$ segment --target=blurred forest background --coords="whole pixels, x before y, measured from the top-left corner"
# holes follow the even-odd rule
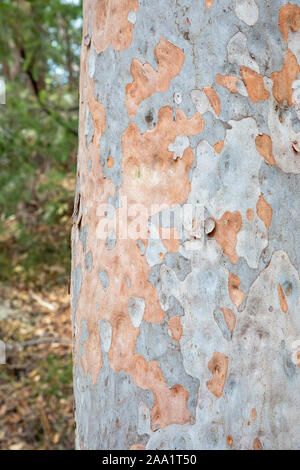
[[[72,386],[71,332],[68,289],[70,269],[70,233],[74,194],[78,125],[78,90],[82,8],[80,0],[0,0],[0,75],[6,82],[6,104],[0,106],[0,337],[7,345],[7,365],[0,365],[0,449],[74,449],[74,430]]]

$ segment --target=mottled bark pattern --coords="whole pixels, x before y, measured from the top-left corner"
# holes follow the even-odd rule
[[[78,449],[300,449],[300,286],[299,273],[300,251],[299,211],[300,163],[300,3],[276,0],[84,0],[84,17],[80,93],[80,130],[77,185],[72,236],[72,312],[74,336],[74,383]],[[153,204],[165,204],[164,212],[184,204],[203,204],[205,215],[205,236],[195,250],[189,248],[199,241],[187,233],[179,241],[175,235],[181,231],[177,218],[171,227],[171,238],[167,239]],[[138,240],[123,236],[112,225],[113,218],[120,216],[125,198],[128,204],[142,204],[149,212],[148,232]],[[104,203],[108,208],[104,217],[108,228],[107,240],[98,238],[99,209]]]

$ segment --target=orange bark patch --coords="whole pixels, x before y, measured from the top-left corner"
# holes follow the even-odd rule
[[[96,322],[92,326],[89,322],[88,331],[89,335],[88,340],[84,342],[84,352],[81,358],[81,363],[84,374],[86,375],[88,372],[90,370],[92,382],[95,383],[97,382],[99,367],[102,368],[102,358],[100,353],[99,355],[100,347],[100,340],[98,326]],[[98,364],[90,369],[89,366],[94,363],[97,357],[98,359]]]
[[[94,94],[94,80],[88,76],[90,48],[84,47],[84,41],[81,56],[80,81],[80,122],[84,122],[88,105],[94,125],[94,133],[91,144],[87,147],[84,126],[80,126],[79,143],[79,160],[82,164],[80,170],[80,191],[74,212],[74,224],[72,230],[72,242],[75,243],[78,227],[88,225],[93,229],[97,219],[95,212],[90,225],[88,215],[78,213],[80,207],[88,208],[93,200],[101,204],[105,204],[110,196],[114,196],[115,188],[113,182],[103,178],[103,173],[99,155],[101,137],[106,128],[105,110],[102,104],[97,101]],[[86,286],[86,277],[93,276],[87,270],[83,270],[82,281],[82,288],[80,292],[77,309],[75,316],[79,332],[82,325],[82,320],[86,320],[89,338],[84,344],[84,350],[81,360],[84,373],[90,372],[92,380],[95,383],[102,366],[102,356],[97,323],[98,319],[92,299]],[[73,269],[80,265],[84,267],[84,258],[85,254],[81,242],[76,244],[76,254],[73,258]],[[88,20],[89,2],[84,2],[84,39],[88,30]],[[80,332],[75,338],[74,366],[78,365],[79,353],[79,340]],[[96,274],[90,284],[90,292],[99,287]],[[89,247],[93,254],[93,262],[97,260],[93,250],[97,242],[95,237],[93,245]],[[89,171],[87,162],[91,162],[93,171]],[[80,303],[84,296],[87,305]]]
[[[213,0],[206,0],[205,3],[206,8],[211,8],[213,6],[214,2]]]
[[[210,391],[212,393],[219,399],[222,395],[225,384],[228,368],[228,357],[221,353],[215,352],[212,358],[208,364],[208,368],[211,372],[213,376],[211,380],[206,382],[206,386]]]
[[[228,288],[229,296],[234,305],[238,308],[243,302],[245,300],[246,296],[243,291],[239,289],[240,284],[241,282],[237,275],[232,274],[234,273],[229,273],[228,282]]]
[[[130,450],[146,450],[146,447],[144,445],[136,443],[137,444],[133,444],[130,448]]]
[[[141,355],[134,354],[130,366],[131,374],[134,378],[136,385],[144,389],[150,389],[153,393],[155,402],[154,407],[150,410],[151,426],[152,430],[156,430],[167,426],[171,424],[182,424],[190,422],[192,416],[187,407],[188,393],[184,387],[178,384],[168,388],[163,376],[162,372],[156,361],[147,362]],[[130,363],[127,362],[127,370]]]
[[[112,168],[114,165],[114,159],[112,157],[108,157],[107,162],[107,166],[108,168]]]
[[[99,54],[107,49],[110,44],[116,50],[123,50],[129,47],[131,43],[134,27],[132,23],[128,21],[128,15],[131,10],[137,12],[139,8],[138,0],[88,0],[83,4],[88,16],[89,8],[91,11],[92,41],[97,54]],[[86,24],[84,31],[84,37],[86,37],[88,30],[88,25]]]
[[[231,309],[224,307],[221,308],[223,315],[229,331],[232,332],[233,332],[236,324],[236,317],[234,313]]]
[[[269,165],[273,166],[277,165],[273,154],[272,145],[272,141],[269,135],[265,134],[261,134],[263,135],[258,135],[255,140],[256,148],[257,150],[260,154],[266,161]]]
[[[254,102],[258,102],[258,101],[267,99],[269,96],[269,92],[265,90],[263,80],[263,76],[247,67],[243,66],[240,68],[243,81],[246,87],[249,98]]]
[[[144,99],[148,97],[155,92],[161,92],[165,91],[169,88],[171,80],[179,74],[184,62],[184,52],[164,38],[162,38],[159,42],[154,51],[154,54],[158,64],[158,68],[157,72],[149,63],[142,64],[138,59],[133,59],[131,66],[131,73],[133,77],[133,82],[127,85],[126,90],[126,106],[129,117],[133,117],[136,113],[139,103]]]
[[[160,368],[156,361],[149,362],[142,356],[134,353],[136,340],[139,333],[139,329],[133,327],[127,315],[120,313],[115,319],[113,326],[113,330],[112,345],[109,352],[109,358],[112,369],[117,372],[122,370],[132,376],[136,385],[144,389],[152,390],[154,397],[154,405],[150,412],[151,426],[153,430],[167,426],[171,424],[183,424],[190,421],[192,416],[187,407],[188,393],[184,387],[178,384],[170,388],[167,385]],[[137,283],[135,289],[140,290]]]
[[[263,197],[264,196],[260,195],[256,206],[256,209],[258,217],[263,221],[267,229],[268,228],[269,228],[271,224],[272,218],[272,212],[273,214],[272,208]]]
[[[123,162],[123,185],[120,192],[125,193],[128,198],[128,203],[138,202],[151,210],[152,204],[166,204],[170,206],[185,201],[190,191],[190,184],[188,173],[194,159],[193,150],[189,147],[184,151],[182,158],[174,160],[173,153],[168,150],[169,144],[175,140],[176,136],[185,136],[196,135],[203,130],[203,119],[199,113],[195,113],[191,119],[187,119],[183,111],[176,110],[176,120],[173,119],[173,111],[171,107],[163,107],[158,114],[158,122],[154,129],[141,133],[132,121],[122,136]]]
[[[288,34],[290,29],[293,32],[297,32],[300,27],[300,7],[296,5],[292,5],[289,3],[280,8],[279,12],[278,23],[279,29],[283,37],[283,39],[287,44],[288,40]]]
[[[94,233],[95,237],[88,237],[86,252],[91,250],[93,254],[93,266],[91,272],[85,269],[82,273],[82,285],[76,313],[76,321],[80,331],[82,319],[86,321],[89,336],[84,345],[84,352],[82,358],[82,364],[85,373],[90,372],[94,384],[102,365],[99,332],[97,323],[100,318],[110,322],[112,329],[112,345],[109,355],[112,368],[129,372],[127,368],[130,364],[139,330],[132,325],[127,308],[131,297],[139,296],[142,291],[145,301],[145,310],[143,319],[158,322],[163,321],[165,314],[160,307],[157,293],[153,285],[147,280],[151,270],[144,256],[141,256],[139,248],[134,240],[117,240],[114,250],[107,250],[104,240],[97,240],[95,232],[97,221],[97,206],[89,209],[88,215],[84,217],[83,224],[89,226],[89,233]],[[107,274],[109,282],[107,293],[103,291],[98,274],[100,269],[104,270]],[[83,266],[85,253],[80,242],[76,246],[76,261]],[[127,277],[131,280],[130,288],[127,283]],[[96,309],[97,302],[100,306],[99,310]],[[148,241],[144,240],[145,246]]]
[[[273,95],[277,102],[282,104],[286,101],[290,107],[291,106],[294,105],[293,92],[293,87],[292,89],[293,82],[297,79],[300,69],[298,64],[297,59],[293,53],[288,49],[286,53],[286,57],[285,62],[281,71],[272,73],[271,78],[273,82],[273,90],[272,88]]]
[[[165,388],[167,393],[162,393],[161,386],[158,389],[158,394],[154,392],[156,404],[150,412],[152,430],[159,428],[157,427],[163,428],[172,424],[184,424],[191,421],[192,416],[187,407],[188,397],[188,393],[183,386],[177,384],[169,389]]]
[[[223,87],[228,89],[230,92],[234,94],[238,92],[237,85],[238,81],[238,77],[229,75],[225,75],[223,76],[219,74],[217,74],[216,77],[216,83]]]
[[[213,109],[217,115],[219,115],[221,111],[221,105],[220,100],[217,94],[213,88],[209,86],[207,86],[203,88],[203,90],[207,97]]]
[[[228,446],[230,446],[231,448],[233,441],[233,439],[231,435],[228,435],[226,438],[226,439]]]
[[[89,150],[93,160],[95,156],[96,151],[98,151],[100,139],[106,128],[106,119],[105,110],[102,104],[97,101],[94,96],[94,81],[92,79],[86,95],[86,100],[88,104],[89,110],[91,114],[94,125],[94,133],[92,141]],[[93,165],[95,162],[93,161]]]
[[[255,214],[254,213],[253,209],[249,209],[251,208],[247,209],[246,215],[248,220],[250,221],[253,220]]]
[[[222,150],[224,146],[224,141],[219,141],[214,145],[214,149],[216,153],[221,153]]]
[[[172,336],[172,337],[175,341],[179,341],[182,335],[182,326],[179,317],[171,317],[168,323],[168,327],[171,332]]]
[[[287,313],[288,311],[288,306],[284,292],[282,287],[281,284],[278,284],[277,289],[278,293],[278,297],[281,309],[283,313]]]
[[[256,421],[257,417],[257,412],[255,408],[252,408],[250,415],[252,420],[255,421]]]
[[[220,220],[216,220],[216,226],[214,231],[211,235],[215,235],[216,242],[222,247],[224,252],[228,257],[231,262],[235,264],[239,258],[236,252],[237,236],[238,232],[241,230],[242,224],[242,219],[241,215],[237,210],[233,213],[226,211]]]
[[[164,246],[166,249],[168,253],[174,253],[178,251],[180,246],[180,241],[178,232],[176,228],[165,228],[159,227],[159,234]]]
[[[253,442],[253,450],[263,450],[262,444],[261,444],[260,440],[256,437]]]

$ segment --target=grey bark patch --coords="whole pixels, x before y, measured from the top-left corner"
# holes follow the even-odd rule
[[[110,348],[112,336],[112,328],[110,322],[102,319],[98,321],[98,325],[101,343],[101,347],[103,351],[103,353],[108,353],[108,352]]]
[[[169,267],[175,272],[177,276],[180,281],[184,281],[186,277],[191,271],[191,261],[184,257],[179,253],[167,253],[164,258],[167,265]]]
[[[168,348],[164,355],[158,358],[158,363],[161,368],[164,377],[169,387],[171,387],[179,383],[188,391],[189,396],[187,405],[191,413],[194,415],[196,410],[198,391],[200,382],[198,378],[193,377],[187,373],[184,367],[183,357],[181,352],[177,345],[173,345],[173,347],[168,347]]]
[[[160,291],[161,287],[161,283],[160,272],[161,265],[159,264],[152,266],[150,275],[149,276],[148,280],[153,284],[157,291]]]
[[[91,41],[92,31],[92,21],[91,14],[91,10],[89,7],[88,14],[88,29],[86,37],[84,38],[84,42],[87,47],[89,45]]]
[[[166,312],[166,317],[169,318],[174,317],[172,316],[177,316],[179,317],[184,315],[184,311],[183,308],[178,300],[172,295],[171,295],[168,300],[169,304],[169,308]]]
[[[93,385],[89,372],[85,378],[82,369],[80,365],[77,369],[76,375],[78,379],[74,381],[74,393],[76,404],[76,423],[77,445],[83,445],[84,449],[91,450],[103,449],[120,450],[128,449],[138,441],[139,443],[146,444],[148,439],[147,435],[138,435],[138,408],[137,404],[143,402],[149,407],[153,407],[153,396],[151,392],[143,390],[135,385],[132,378],[123,372],[114,373],[110,368],[107,354],[103,354],[103,365],[98,377],[97,383]]]
[[[224,337],[227,341],[230,341],[232,338],[232,332],[229,331],[228,327],[224,318],[224,316],[220,308],[216,308],[214,312],[214,318]]]
[[[98,276],[102,285],[104,291],[108,291],[107,290],[109,286],[109,277],[106,271],[100,269],[98,273]]]
[[[272,223],[269,230],[269,244],[266,250],[265,257],[266,264],[268,263],[274,250],[281,248],[288,253],[289,257],[296,260],[296,265],[299,266],[300,254],[300,245],[299,216],[298,216],[300,200],[299,192],[300,182],[300,175],[290,174],[286,174],[277,167],[274,167],[264,164],[261,169],[260,174],[261,188],[273,210]],[[264,267],[262,262],[260,268]]]
[[[73,270],[72,274],[71,287],[71,296],[73,308],[73,312],[75,312],[77,308],[77,305],[82,283],[82,269],[80,264]]]
[[[90,272],[92,271],[93,262],[93,258],[92,253],[90,250],[85,256],[85,266],[89,273]]]
[[[85,319],[82,319],[81,322],[81,329],[79,338],[80,342],[81,345],[88,340],[89,336],[89,334],[87,324]]]
[[[188,407],[193,415],[195,413],[199,384],[199,380],[189,375],[185,370],[182,356],[178,342],[172,339],[168,333],[168,326],[167,321],[160,324],[148,323],[143,321],[140,326],[140,334],[137,339],[135,352],[142,355],[148,361],[157,361],[169,388],[176,384],[180,384],[185,387],[189,394]]]
[[[86,225],[80,228],[79,236],[80,241],[81,240],[83,247],[84,251],[85,251],[87,243],[88,235],[88,226]]]
[[[135,352],[142,355],[147,361],[156,360],[164,354],[167,350],[169,344],[171,340],[167,332],[166,326],[162,327],[162,324],[148,323],[143,321],[140,326],[140,334],[137,339]]]
[[[158,228],[151,224],[150,229],[150,233],[148,239],[148,244],[146,250],[146,259],[149,265],[153,266],[162,262],[161,255],[166,253],[166,250],[159,236]]]
[[[135,297],[131,297],[128,304],[128,310],[132,323],[135,328],[139,327],[142,320],[145,308],[145,301],[143,298]]]
[[[291,380],[296,376],[298,368],[297,365],[292,362],[290,354],[289,354],[285,351],[284,351],[281,358],[282,360],[282,364],[283,370],[288,379]]]
[[[89,146],[93,139],[94,134],[95,130],[93,119],[89,109],[88,105],[86,105],[86,112],[85,129],[86,143],[87,147]]]
[[[108,234],[106,241],[106,246],[108,250],[111,250],[115,248],[116,242],[116,235],[114,229],[111,229]]]
[[[111,195],[108,200],[107,208],[106,212],[106,216],[110,219],[112,219],[114,215],[115,211],[115,202],[113,197],[112,199]]]
[[[225,138],[225,131],[224,124],[218,119],[210,112],[209,111],[205,113],[203,117],[205,122],[203,131],[201,134],[201,138],[208,141],[212,146],[218,141],[223,141]]]
[[[137,242],[138,245],[140,249],[141,254],[144,255],[145,253],[145,246],[143,242],[141,242],[143,241],[139,239]]]

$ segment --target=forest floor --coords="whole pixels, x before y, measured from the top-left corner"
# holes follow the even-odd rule
[[[74,417],[73,408],[71,326],[68,290],[67,286],[59,287],[53,287],[50,292],[42,290],[35,291],[26,289],[1,286],[0,291],[0,337],[6,344],[6,365],[0,365],[0,449],[21,450],[74,449]],[[53,343],[51,338],[58,338],[63,339],[63,343]],[[33,340],[35,345],[25,343]],[[50,343],[42,343],[49,338]]]
[[[46,195],[41,196],[37,190],[32,190],[29,202],[20,201],[13,216],[0,215],[0,340],[6,344],[6,364],[0,364],[0,449],[23,450],[74,449],[74,416],[73,407],[71,326],[68,287],[68,280],[70,272],[70,236],[75,182],[74,173],[66,173],[63,178],[49,189]],[[44,176],[38,173],[34,183],[37,187]],[[62,339],[61,343],[53,342],[53,338]]]
[[[1,76],[5,81],[5,105],[0,104],[0,345],[6,343],[6,364],[0,364],[0,449],[74,449],[74,417],[73,408],[71,326],[68,289],[71,259],[70,236],[77,168],[79,63],[82,31],[82,1],[57,0],[50,2],[34,1],[0,1],[0,60]],[[70,342],[57,343],[42,341],[54,337],[64,338]]]

